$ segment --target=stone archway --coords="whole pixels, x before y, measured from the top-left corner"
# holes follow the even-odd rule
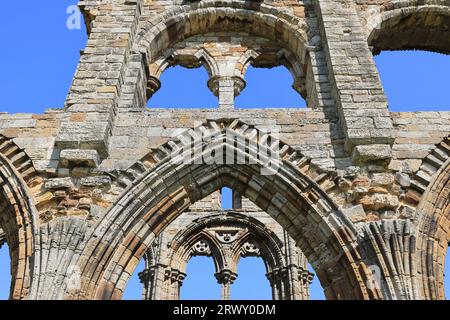
[[[418,261],[419,283],[424,299],[445,299],[444,282],[444,261],[450,239],[450,158],[442,166],[429,186],[422,199],[417,210],[418,238],[417,248],[418,250]]]
[[[145,54],[149,65],[163,51],[174,44],[191,36],[211,32],[216,30],[223,31],[243,31],[267,37],[274,40],[286,43],[290,50],[302,57],[306,48],[308,28],[304,19],[304,12],[298,11],[298,16],[287,11],[281,10],[265,4],[236,1],[231,1],[218,5],[216,0],[207,0],[199,3],[194,6],[184,5],[165,12],[164,16],[152,17],[144,20],[139,27],[140,31],[134,42],[134,50]]]
[[[382,50],[425,50],[450,54],[450,47],[447,40],[450,36],[450,6],[446,2],[408,1],[399,1],[394,5],[388,6],[386,10],[379,13],[373,16],[368,19],[369,37],[368,39],[369,45],[373,46],[374,53],[378,53]]]
[[[10,299],[24,299],[28,297],[34,260],[33,256],[35,243],[34,236],[37,215],[37,211],[34,204],[33,197],[29,191],[29,187],[34,185],[33,179],[35,175],[35,171],[31,161],[22,149],[19,148],[13,141],[0,135],[0,230],[0,246],[3,241],[7,242],[9,248],[11,260],[11,269],[12,277],[10,295]]]
[[[95,227],[94,236],[88,242],[77,265],[82,275],[82,289],[67,294],[67,298],[119,299],[132,272],[160,231],[192,204],[224,186],[231,188],[249,199],[275,219],[292,237],[315,269],[329,299],[358,299],[381,298],[380,292],[365,286],[371,275],[359,253],[356,242],[356,232],[351,223],[317,183],[326,180],[324,176],[310,171],[308,160],[281,143],[279,167],[270,175],[260,174],[269,165],[260,150],[275,145],[275,139],[266,134],[262,137],[254,134],[259,130],[253,129],[250,134],[244,130],[250,127],[235,121],[231,123],[210,124],[217,139],[214,143],[206,139],[200,144],[184,141],[182,136],[176,141],[185,147],[181,148],[173,141],[168,143],[176,153],[163,152],[165,145],[156,153],[159,160],[144,174],[130,185],[120,198]],[[198,160],[210,156],[211,149],[226,150],[247,160],[251,160],[253,164],[198,164]],[[233,139],[226,138],[231,134]]]
[[[293,4],[297,10],[290,12],[262,3],[235,1],[224,3],[210,0],[200,2],[193,5],[189,4],[177,6],[177,8],[167,10],[163,17],[149,16],[141,20],[137,34],[133,42],[133,51],[141,54],[140,59],[144,60],[143,67],[148,69],[146,83],[140,84],[147,86],[147,101],[161,87],[160,76],[162,71],[169,66],[181,64],[191,67],[205,66],[210,76],[208,86],[215,95],[219,97],[219,105],[229,109],[232,105],[233,97],[238,96],[246,85],[244,78],[245,71],[250,64],[260,67],[286,66],[294,78],[293,88],[305,99],[310,107],[318,105],[318,97],[308,93],[307,87],[315,85],[306,81],[314,76],[315,53],[317,42],[317,37],[309,44],[309,26],[305,19],[305,6]],[[217,54],[217,50],[222,51],[215,60],[203,47],[200,51],[194,43],[208,35],[215,32],[220,32],[218,39],[206,41],[205,46]],[[219,49],[210,48],[211,43],[220,42],[219,38],[237,39],[232,42],[242,42],[239,49],[233,44],[228,48],[223,47],[226,42],[221,43]],[[234,94],[227,94],[232,87]]]
[[[195,256],[205,256],[212,257],[215,265],[215,275],[222,288],[222,299],[226,300],[230,299],[230,287],[238,276],[238,265],[241,258],[252,257],[260,257],[264,262],[266,269],[266,275],[272,287],[272,299],[277,300],[298,300],[309,299],[309,286],[312,276],[307,270],[306,260],[302,253],[292,247],[290,240],[281,240],[278,234],[262,222],[243,211],[238,212],[218,210],[195,219],[175,235],[173,233],[179,225],[191,220],[195,215],[194,211],[190,213],[190,218],[186,217],[180,218],[163,231],[162,235],[155,240],[145,258],[146,262],[146,269],[139,274],[144,287],[144,299],[151,300],[176,300],[180,298],[180,289],[186,277],[186,267],[191,258]]]

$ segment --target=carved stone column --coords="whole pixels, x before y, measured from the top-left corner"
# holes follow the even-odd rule
[[[178,300],[180,296],[180,289],[187,275],[180,271],[163,265],[157,264],[149,267],[139,274],[140,281],[143,285],[143,300]]]
[[[179,300],[180,298],[180,290],[183,283],[187,275],[178,270],[172,269],[167,269],[166,272],[166,278],[169,282],[170,280],[169,290],[167,298],[169,300]]]
[[[145,300],[151,300],[154,296],[155,287],[154,283],[155,277],[155,268],[157,268],[153,266],[146,269],[139,273],[139,277],[141,284],[142,282],[143,288],[142,299]]]
[[[219,109],[234,109],[235,103],[235,97],[239,95],[246,85],[245,81],[241,78],[236,76],[231,77],[223,76],[216,76],[211,78],[208,82],[208,86],[213,93],[219,98]]]
[[[367,266],[372,272],[374,277],[373,282],[366,284],[382,291],[385,300],[412,300],[421,298],[418,289],[418,282],[416,246],[416,234],[414,224],[408,220],[385,220],[380,222],[374,222],[365,225],[359,238],[360,250],[364,259],[366,260]]]
[[[147,84],[146,93],[149,100],[161,87],[161,83],[159,79],[153,76],[149,76],[149,77],[147,80]]]
[[[291,239],[286,231],[284,231],[284,240],[286,244],[286,262],[285,273],[286,281],[285,300],[309,300],[309,285],[313,278],[313,274],[309,273],[307,269],[307,260],[305,256]]]
[[[286,291],[290,286],[290,282],[287,275],[287,270],[284,266],[283,268],[279,268],[274,270],[270,273],[266,275],[272,287],[273,297],[274,300],[290,300],[289,296],[286,292]]]
[[[277,280],[273,272],[266,274],[267,279],[268,279],[272,289],[272,299],[275,300],[281,300],[280,298],[279,289],[279,285]]]
[[[222,290],[222,300],[230,300],[231,296],[230,294],[231,290],[231,286],[237,278],[237,274],[236,274],[229,270],[225,269],[215,274],[216,279],[217,279],[219,284],[221,284]]]
[[[309,286],[311,285],[314,278],[314,274],[305,269],[301,268],[299,268],[298,273],[298,275],[301,285],[300,284],[302,299],[305,300],[309,300],[310,298],[310,293]]]

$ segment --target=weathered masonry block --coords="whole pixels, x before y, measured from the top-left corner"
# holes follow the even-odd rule
[[[351,0],[257,1],[105,0],[79,2],[90,35],[64,106],[41,115],[0,113],[0,246],[7,242],[13,264],[11,299],[119,299],[140,260],[145,259],[147,268],[140,274],[144,299],[178,299],[189,259],[197,255],[211,256],[216,262],[216,279],[221,284],[223,300],[230,298],[233,282],[239,277],[236,265],[242,257],[257,256],[265,261],[274,299],[308,299],[312,274],[305,269],[310,262],[329,299],[444,299],[443,264],[450,237],[450,112],[390,112],[372,55],[384,50],[423,49],[449,54],[450,4],[427,1],[355,1]],[[268,68],[282,65],[291,71],[293,88],[306,100],[307,108],[236,109],[233,101],[246,87],[245,76],[249,66]],[[208,73],[207,87],[218,97],[218,108],[179,109],[147,108],[147,102],[164,84],[160,77],[168,68],[179,65],[190,68],[204,66]],[[233,210],[222,210],[220,190],[225,187],[233,189]]]

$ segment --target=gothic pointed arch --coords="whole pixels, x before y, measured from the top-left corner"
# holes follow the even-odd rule
[[[418,244],[417,242],[418,255],[417,257],[419,264],[418,269],[420,277],[419,282],[421,290],[425,299],[445,299],[444,282],[444,262],[445,256],[450,240],[450,159],[448,159],[442,165],[429,185],[418,207],[417,212]]]
[[[420,167],[412,176],[411,185],[405,193],[406,202],[411,206],[420,210],[418,207],[422,205],[421,202],[426,201],[425,199],[429,193],[428,189],[432,188],[437,175],[441,174],[442,169],[449,160],[450,158],[450,134],[446,137],[445,137],[431,149],[428,155],[422,159]]]
[[[34,186],[35,169],[31,161],[24,151],[20,148],[10,139],[0,135],[0,179],[1,183],[0,190],[0,230],[2,230],[0,237],[0,242],[6,241],[10,250],[12,278],[10,296],[11,299],[24,299],[28,296],[33,272],[35,243],[34,236],[37,220],[37,213],[30,187]]]
[[[196,135],[193,129],[163,146],[146,159],[148,169],[128,185],[120,198],[98,223],[93,231],[96,236],[90,239],[83,252],[83,258],[78,266],[82,275],[82,289],[85,298],[108,299],[120,299],[126,283],[135,267],[157,235],[172,221],[192,204],[224,186],[232,188],[249,199],[275,219],[297,243],[316,270],[328,298],[341,299],[374,298],[381,297],[380,292],[366,288],[366,282],[371,276],[358,251],[356,243],[356,232],[351,223],[326,193],[324,189],[330,182],[326,174],[319,175],[310,169],[308,160],[268,134],[259,134],[258,130],[238,121],[228,122],[210,121],[207,126],[201,126],[199,130],[210,129],[217,141],[204,140],[198,145],[188,138]],[[227,151],[254,162],[250,164],[235,165],[223,164],[198,164],[198,159],[210,157],[211,148]],[[272,149],[276,142],[280,144],[280,157],[276,171],[272,168],[268,174],[261,174],[272,162],[258,150],[267,149],[267,143]]]
[[[222,299],[229,297],[229,290],[236,277],[239,277],[238,266],[241,258],[252,257],[260,257],[264,262],[266,269],[266,275],[271,285],[273,298],[287,300],[306,299],[309,283],[300,282],[300,275],[306,271],[306,265],[303,254],[297,250],[292,250],[290,240],[283,242],[277,233],[271,227],[244,211],[239,212],[232,210],[217,210],[192,220],[187,217],[181,217],[163,231],[164,235],[159,237],[152,245],[150,249],[162,238],[166,238],[163,245],[157,245],[160,251],[158,262],[151,260],[147,252],[146,257],[147,267],[141,274],[141,281],[144,286],[144,298],[150,300],[179,299],[180,290],[185,278],[190,276],[185,272],[189,260],[195,256],[211,256],[215,264],[215,276],[225,291]],[[185,221],[192,222],[172,236],[178,225]],[[223,279],[223,275],[231,276],[230,280]],[[283,231],[280,235],[286,235]]]
[[[141,55],[147,70],[147,100],[161,87],[160,75],[167,67],[179,64],[190,67],[204,66],[210,77],[207,85],[220,100],[220,87],[232,82],[235,96],[239,95],[246,85],[244,78],[245,71],[250,63],[259,67],[272,67],[282,65],[286,66],[294,77],[293,88],[306,99],[308,90],[306,84],[307,73],[312,73],[308,52],[317,47],[317,36],[311,45],[309,29],[304,16],[304,7],[299,5],[298,11],[290,12],[262,3],[235,1],[224,3],[212,0],[191,4],[186,4],[167,10],[163,16],[149,16],[141,21],[138,32],[133,43],[133,50]],[[308,98],[310,106],[315,105],[315,99],[312,94]],[[231,65],[232,60],[235,65]]]
[[[195,220],[192,224],[175,236],[171,249],[172,253],[168,255],[173,259],[179,254],[178,251],[184,247],[189,246],[192,242],[187,239],[196,239],[198,234],[205,234],[204,229],[208,229],[214,226],[218,227],[235,226],[241,226],[244,234],[240,234],[237,242],[233,243],[233,256],[237,262],[239,256],[246,253],[242,252],[245,242],[249,240],[249,234],[261,243],[262,250],[264,250],[265,260],[268,264],[268,273],[277,267],[283,265],[283,260],[281,248],[282,244],[276,235],[257,220],[248,216],[243,215],[237,212],[228,211],[224,214],[217,214]],[[207,238],[210,243],[216,244],[221,235],[216,232],[211,232]],[[223,264],[219,268],[230,267]],[[216,258],[216,259],[224,260],[224,257]],[[220,248],[220,243],[215,245]],[[210,236],[214,233],[215,237]],[[237,270],[231,270],[235,272]]]
[[[308,28],[303,18],[265,4],[239,1],[231,1],[218,5],[216,0],[208,0],[195,4],[195,6],[185,5],[166,11],[164,15],[148,19],[140,27],[141,32],[137,36],[134,42],[134,50],[145,54],[149,65],[163,51],[174,44],[191,36],[216,31],[243,31],[258,35],[262,35],[278,41],[284,41],[292,52],[300,55],[306,48]]]

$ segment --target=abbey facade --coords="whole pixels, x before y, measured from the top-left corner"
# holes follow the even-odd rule
[[[391,113],[372,57],[384,50],[421,49],[450,54],[450,5],[448,1],[384,0],[197,0],[80,0],[90,39],[82,53],[65,105],[41,114],[0,114],[0,245],[6,242],[10,250],[12,275],[11,299],[121,299],[128,281],[140,260],[145,259],[146,267],[140,274],[144,299],[178,299],[189,259],[200,254],[214,258],[217,281],[222,285],[222,297],[228,300],[232,283],[239,276],[236,265],[242,257],[257,256],[264,260],[274,299],[308,299],[312,275],[306,267],[309,262],[329,299],[444,299],[443,264],[450,237],[450,112]],[[248,66],[267,68],[283,65],[291,71],[294,89],[307,101],[307,108],[235,109],[234,100],[246,87],[245,76]],[[197,109],[148,109],[147,101],[164,85],[159,77],[169,66],[205,67],[209,75],[208,87],[218,97],[219,105]],[[220,190],[225,186],[234,190],[232,210],[221,210]]]

